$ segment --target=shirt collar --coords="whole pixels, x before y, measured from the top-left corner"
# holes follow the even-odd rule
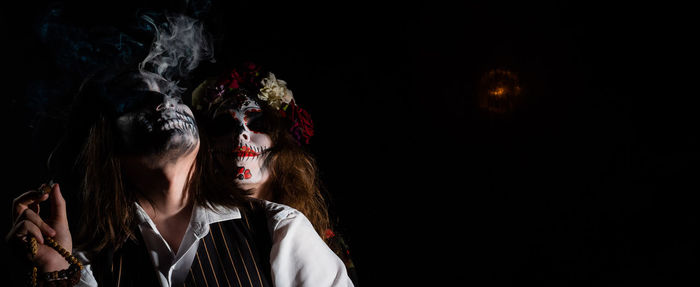
[[[209,232],[209,225],[218,222],[241,218],[240,210],[236,207],[230,208],[218,205],[213,205],[211,209],[203,206],[195,205],[190,223],[190,227],[194,232],[195,236],[201,239],[203,237]]]
[[[200,205],[195,205],[193,209],[189,225],[189,227],[197,238],[201,239],[208,234],[210,224],[229,220],[241,218],[240,210],[236,207],[231,208],[218,205],[213,205],[211,209]],[[142,207],[136,201],[135,203],[137,212],[136,219],[139,224],[157,231],[157,228],[151,219]]]

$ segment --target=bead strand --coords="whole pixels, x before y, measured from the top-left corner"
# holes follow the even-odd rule
[[[68,269],[49,272],[42,274],[42,279],[46,282],[42,285],[47,286],[71,286],[77,284],[80,279],[80,272],[83,268],[82,263],[74,256],[51,237],[45,238],[45,244],[58,252],[70,265]],[[31,286],[37,286],[37,282],[38,276],[37,267],[33,266],[30,282]],[[31,239],[31,250],[32,256],[36,255],[38,247],[34,247],[36,243],[36,239],[32,237]],[[70,285],[66,284],[66,280]]]

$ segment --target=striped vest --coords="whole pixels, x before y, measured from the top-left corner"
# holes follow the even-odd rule
[[[183,286],[209,287],[214,286],[272,286],[271,279],[269,254],[271,249],[271,241],[267,229],[266,217],[262,208],[248,209],[240,208],[242,218],[210,224],[210,232],[199,241],[198,249],[188,275]],[[136,232],[137,238],[126,242],[119,250],[97,257],[103,260],[94,260],[93,271],[99,286],[159,286],[156,270],[152,264],[142,239],[140,232]]]

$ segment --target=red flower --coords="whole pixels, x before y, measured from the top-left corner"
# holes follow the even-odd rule
[[[258,78],[261,67],[253,63],[246,63],[240,68],[234,69],[230,74],[219,82],[221,86],[222,85],[230,89],[251,88],[259,88]]]
[[[299,143],[309,144],[310,137],[314,135],[313,126],[313,121],[312,121],[309,113],[305,110],[296,105],[293,100],[289,105],[289,113],[284,113],[283,116],[289,116],[289,120],[292,122],[292,126],[289,130]]]
[[[231,72],[230,77],[228,80],[228,88],[232,89],[236,89],[240,88],[241,77],[238,72],[238,71],[235,70]]]
[[[330,229],[326,229],[325,234],[325,239],[329,239],[335,237],[335,236],[334,232]]]
[[[255,63],[249,62],[248,61],[247,66],[248,70],[254,71],[258,69],[255,68],[257,67]]]

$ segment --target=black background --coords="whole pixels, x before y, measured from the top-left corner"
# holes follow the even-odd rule
[[[412,3],[359,1],[288,3],[259,3],[252,1],[214,1],[209,20],[210,30],[222,40],[215,53],[220,65],[250,58],[264,65],[288,82],[298,102],[311,113],[317,130],[310,147],[317,157],[334,212],[350,245],[362,286],[437,284],[457,282],[502,286],[511,284],[617,286],[685,279],[697,282],[698,244],[696,197],[698,176],[697,86],[691,14],[689,7],[598,3],[489,3],[485,1],[456,4],[429,1]],[[31,95],[32,85],[62,77],[50,45],[37,40],[37,25],[47,10],[48,4],[17,0],[4,6],[2,27],[5,70],[5,162],[3,200],[9,206],[11,198],[45,180],[39,171],[53,136],[50,128],[37,128],[38,116]],[[525,92],[514,112],[496,117],[478,109],[476,102],[477,82],[487,70],[504,67],[518,74]],[[77,25],[116,25],[138,7],[165,8],[176,12],[183,5],[171,1],[130,3],[122,1],[92,2],[65,2]],[[9,218],[2,223],[9,231]]]

